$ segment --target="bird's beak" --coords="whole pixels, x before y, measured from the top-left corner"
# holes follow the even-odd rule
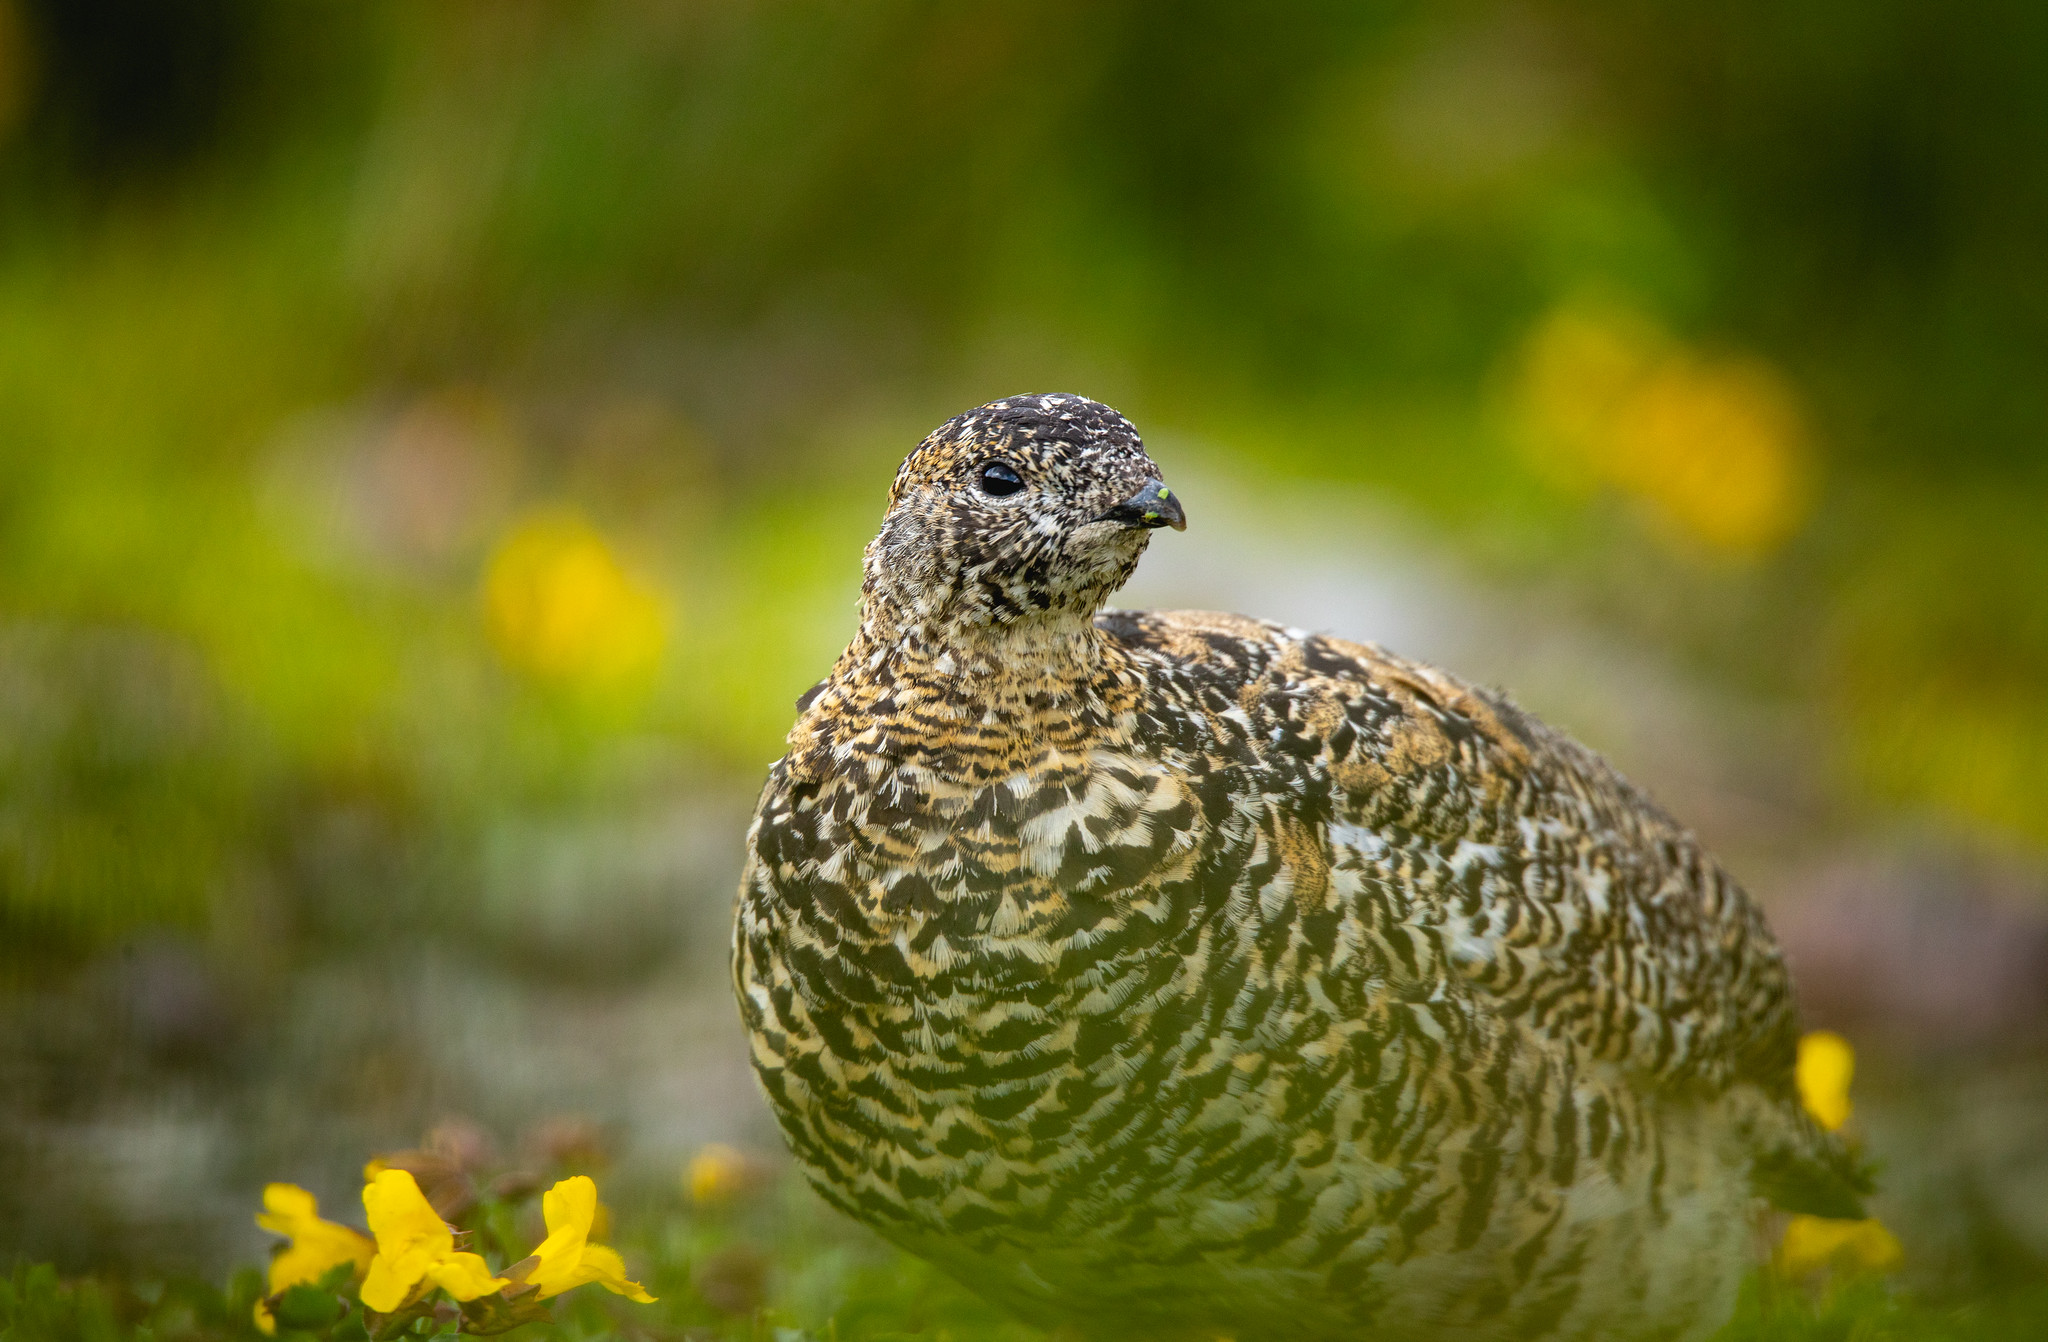
[[[1153,479],[1128,500],[1110,509],[1096,520],[1118,522],[1129,526],[1152,528],[1169,526],[1178,531],[1186,530],[1186,517],[1180,501],[1163,483]]]

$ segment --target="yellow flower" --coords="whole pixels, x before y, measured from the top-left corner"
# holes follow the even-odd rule
[[[1836,1220],[1801,1214],[1792,1216],[1778,1250],[1778,1268],[1787,1276],[1800,1277],[1832,1265],[1853,1271],[1879,1273],[1895,1269],[1903,1259],[1902,1247],[1894,1235],[1876,1219]]]
[[[1831,1265],[1862,1272],[1888,1272],[1900,1263],[1904,1254],[1897,1238],[1876,1219],[1838,1220],[1800,1214],[1791,1217],[1779,1247],[1776,1263],[1783,1274],[1799,1278]],[[1824,1030],[1807,1033],[1799,1040],[1794,1073],[1802,1104],[1815,1121],[1830,1132],[1842,1128],[1852,1113],[1849,1091],[1855,1064],[1854,1049],[1840,1034]]]
[[[494,1277],[481,1255],[455,1251],[453,1232],[432,1209],[410,1172],[385,1168],[364,1190],[363,1198],[377,1250],[360,1293],[364,1306],[382,1313],[394,1312],[426,1287],[439,1286],[457,1301],[469,1301],[508,1285],[507,1279]]]
[[[1533,465],[1559,485],[1582,493],[1607,486],[1644,503],[1678,533],[1725,555],[1754,558],[1774,552],[1798,530],[1812,507],[1812,450],[1797,396],[1784,377],[1755,357],[1711,357],[1686,347],[1636,313],[1608,306],[1574,303],[1558,309],[1534,331],[1525,349],[1515,393],[1516,427]]]
[[[1855,1063],[1853,1048],[1840,1034],[1824,1030],[1807,1033],[1799,1040],[1795,1069],[1796,1082],[1803,1105],[1816,1122],[1829,1131],[1839,1130],[1853,1113],[1848,1093]]]
[[[489,561],[483,592],[487,624],[495,645],[507,661],[541,680],[589,688],[617,687],[642,681],[658,666],[668,633],[668,612],[658,593],[624,566],[603,536],[577,513],[539,513],[518,524],[503,538]]]
[[[285,1183],[271,1183],[264,1190],[265,1212],[255,1218],[260,1228],[288,1237],[291,1243],[271,1260],[268,1278],[268,1295],[275,1295],[295,1285],[316,1283],[337,1265],[352,1263],[358,1276],[367,1270],[377,1247],[368,1237],[346,1226],[319,1218],[316,1199],[304,1189]],[[256,1325],[267,1334],[275,1333],[275,1318],[262,1300],[257,1301],[254,1314]]]
[[[689,1161],[685,1176],[685,1182],[692,1201],[701,1206],[723,1205],[749,1191],[759,1180],[759,1168],[744,1153],[725,1143],[708,1143]]]
[[[537,1299],[545,1300],[586,1283],[596,1282],[613,1293],[624,1295],[642,1304],[655,1301],[638,1283],[626,1279],[623,1261],[613,1249],[588,1242],[599,1208],[594,1181],[587,1176],[575,1176],[557,1183],[543,1195],[543,1211],[549,1234],[532,1256],[533,1265],[524,1274],[524,1285],[537,1291]]]

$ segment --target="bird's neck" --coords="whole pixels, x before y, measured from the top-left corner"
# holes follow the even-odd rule
[[[1013,619],[959,621],[907,611],[888,601],[871,599],[863,602],[861,626],[848,649],[848,657],[887,665],[897,677],[952,681],[963,694],[978,696],[1017,689],[1056,694],[1075,692],[1096,680],[1113,654],[1108,642],[1094,625],[1092,613],[1056,610]]]
[[[864,602],[861,627],[837,662],[822,692],[790,737],[793,756],[823,748],[835,756],[858,755],[916,763],[944,774],[985,777],[1028,766],[1034,760],[1086,751],[1135,708],[1137,681],[1126,653],[1100,632],[1087,614],[1053,611],[1002,622],[956,624],[911,612],[870,595]]]

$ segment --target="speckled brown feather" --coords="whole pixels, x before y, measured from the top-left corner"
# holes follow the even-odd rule
[[[994,403],[948,424],[906,459],[867,562],[861,631],[804,706],[750,829],[733,968],[758,1074],[797,1160],[826,1199],[1029,1316],[1117,1336],[1340,1337],[1694,1336],[1724,1318],[1741,1268],[1757,1168],[1803,1170],[1823,1190],[1855,1179],[1839,1150],[1800,1114],[1790,1079],[1796,1025],[1781,960],[1753,904],[1687,833],[1597,758],[1490,693],[1375,648],[1223,614],[1099,612],[1134,566],[1150,531],[1102,519],[1158,473],[1121,416],[1082,398],[1032,397]],[[1030,486],[1014,501],[977,495],[975,473],[991,460],[1015,466]]]

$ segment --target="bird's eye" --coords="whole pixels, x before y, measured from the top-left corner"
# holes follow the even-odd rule
[[[1019,474],[1009,466],[999,463],[988,463],[981,468],[978,477],[978,484],[983,493],[997,497],[1005,497],[1016,493],[1024,487],[1024,482]]]

